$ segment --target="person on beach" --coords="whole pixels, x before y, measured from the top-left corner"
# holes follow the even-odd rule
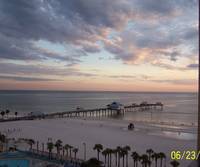
[[[131,122],[128,126],[128,130],[133,130],[134,128],[134,124],[132,123]]]

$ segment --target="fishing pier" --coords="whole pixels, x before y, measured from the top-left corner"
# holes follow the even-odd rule
[[[159,102],[158,103],[154,103],[150,104],[146,103],[136,104],[128,105],[121,107],[115,109],[111,107],[103,108],[90,109],[86,109],[71,111],[61,112],[45,114],[45,117],[49,118],[54,117],[102,117],[117,115],[124,114],[127,112],[134,112],[139,111],[141,112],[151,110],[163,110],[163,104]]]
[[[115,102],[110,105],[106,105],[108,106],[104,108],[88,109],[82,109],[78,108],[77,110],[71,111],[60,112],[41,114],[35,115],[21,116],[13,118],[1,119],[0,118],[0,122],[14,121],[27,120],[41,119],[50,118],[54,118],[73,117],[103,117],[117,115],[122,115],[126,113],[127,112],[145,112],[158,110],[162,111],[163,109],[163,104],[160,102],[155,103],[151,103],[143,102],[139,104],[134,103],[130,105],[118,105],[116,102],[115,106],[112,106]]]

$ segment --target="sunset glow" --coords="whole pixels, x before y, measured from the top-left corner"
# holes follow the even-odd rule
[[[45,1],[41,0],[29,1],[19,1],[13,2],[6,0],[1,0],[0,6],[0,90],[13,89],[54,90],[86,90],[119,91],[176,91],[181,92],[192,91],[197,91],[198,83],[198,4],[198,0],[173,0],[169,1],[163,0],[159,1],[155,0],[118,0],[112,1],[105,0],[99,1],[89,0]]]

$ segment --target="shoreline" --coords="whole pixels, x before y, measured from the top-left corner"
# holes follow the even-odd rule
[[[62,139],[63,143],[72,145],[77,147],[79,150],[78,156],[83,159],[83,142],[87,143],[87,153],[88,157],[96,157],[96,153],[93,149],[93,146],[98,143],[103,145],[105,149],[105,147],[115,148],[118,146],[122,146],[129,145],[133,151],[135,150],[140,153],[145,153],[146,149],[151,148],[157,152],[164,152],[167,156],[167,162],[170,163],[170,155],[171,151],[176,150],[182,151],[187,150],[191,150],[195,149],[196,145],[196,139],[181,139],[185,136],[180,136],[180,138],[175,138],[167,136],[159,135],[159,133],[171,129],[164,128],[160,131],[162,128],[151,125],[142,123],[134,122],[135,126],[135,130],[131,131],[127,130],[128,123],[130,123],[130,121],[107,119],[103,119],[67,118],[58,118],[56,119],[50,119],[27,121],[22,121],[2,123],[1,122],[0,131],[3,131],[8,129],[19,129],[21,130],[9,134],[8,137],[13,138],[31,138],[38,141],[46,143],[48,140],[48,138],[52,138],[54,142],[58,139]],[[190,127],[180,129],[182,133],[195,132],[194,128]],[[191,161],[182,160],[181,162],[182,166],[186,165],[187,166]],[[179,129],[175,129],[175,133],[179,133]],[[130,157],[129,163],[132,165],[132,161]],[[102,162],[104,157],[101,157]],[[157,134],[152,134],[156,132]]]

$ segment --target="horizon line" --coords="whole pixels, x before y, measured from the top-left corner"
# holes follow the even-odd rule
[[[119,90],[59,90],[53,89],[55,90],[49,89],[3,89],[1,90],[0,88],[0,91],[42,91],[57,92],[107,92],[126,93],[126,92],[129,93],[198,93],[198,91],[135,91]]]

